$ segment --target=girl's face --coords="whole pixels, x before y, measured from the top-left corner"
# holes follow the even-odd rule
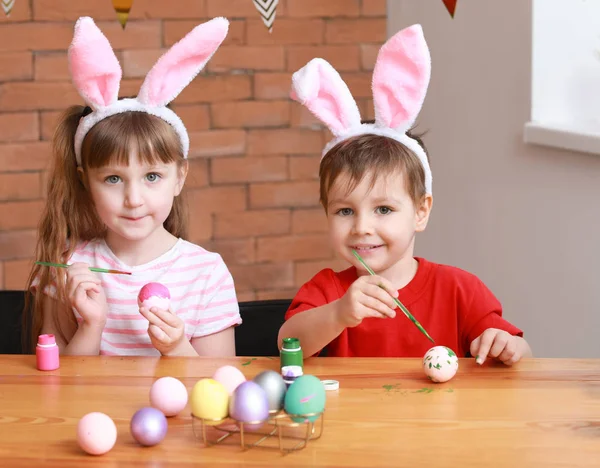
[[[146,241],[159,238],[165,231],[163,224],[171,212],[174,197],[181,193],[188,168],[181,169],[175,162],[169,163],[149,163],[141,162],[136,155],[131,155],[128,165],[112,164],[99,168],[88,169],[87,182],[98,216],[108,229],[106,242],[123,245],[132,242]]]
[[[431,207],[431,197],[427,197],[419,208],[415,206],[406,189],[403,174],[397,171],[386,176],[377,176],[371,189],[372,173],[367,174],[352,192],[346,193],[349,180],[347,173],[342,173],[332,186],[328,196],[327,214],[331,241],[334,249],[339,256],[356,266],[360,275],[368,274],[362,267],[352,253],[352,249],[356,250],[375,273],[393,281],[402,276],[403,269],[413,265],[414,233],[425,230]]]

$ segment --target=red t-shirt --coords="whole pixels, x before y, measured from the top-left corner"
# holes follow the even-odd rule
[[[470,343],[488,328],[497,328],[522,337],[522,331],[502,318],[502,308],[500,303],[489,289],[474,275],[455,267],[433,263],[415,256],[419,264],[415,277],[399,293],[398,298],[421,324],[435,341],[435,345],[447,346],[462,357],[469,355]],[[366,318],[358,326],[346,329],[327,346],[327,355],[343,357],[422,357],[433,345],[400,310],[396,309],[396,318]],[[330,269],[322,270],[300,288],[286,314],[285,320],[298,313],[330,303],[342,297],[354,281],[358,278],[356,268],[352,267],[338,273]]]

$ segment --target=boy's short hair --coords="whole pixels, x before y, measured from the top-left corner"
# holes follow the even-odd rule
[[[367,173],[373,172],[374,176],[371,181],[371,189],[377,179],[377,175],[388,174],[398,171],[402,171],[408,193],[415,206],[419,206],[426,193],[425,184],[425,173],[419,158],[403,144],[391,138],[372,134],[364,134],[346,139],[329,150],[322,158],[319,169],[320,189],[320,201],[323,207],[327,209],[329,191],[340,175],[347,173],[349,177],[347,192],[352,191],[362,180]],[[429,156],[420,135],[415,135],[408,132],[406,134],[418,142],[425,152],[429,161]]]

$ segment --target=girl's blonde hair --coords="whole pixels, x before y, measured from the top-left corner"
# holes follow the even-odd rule
[[[53,137],[53,156],[49,172],[46,202],[39,225],[35,259],[46,262],[67,263],[80,241],[86,241],[105,236],[106,229],[97,215],[90,195],[77,169],[74,146],[74,139],[79,120],[91,110],[80,106],[73,106],[64,111]],[[103,119],[91,129],[85,138],[82,148],[82,160],[83,178],[88,169],[103,167],[112,164],[127,165],[132,151],[145,163],[176,163],[181,170],[186,164],[177,134],[167,122],[150,114],[139,112],[125,112]],[[64,307],[70,307],[65,291],[66,273],[65,269],[51,269],[35,265],[29,276],[27,291],[33,288],[41,294],[34,294],[32,300],[27,299],[23,316],[23,347],[31,351],[42,328],[43,320],[43,291],[50,285],[56,286],[56,300]],[[171,234],[186,239],[188,219],[184,197],[180,195],[174,199],[172,210],[163,225]],[[56,316],[53,318],[60,335],[65,339]],[[75,324],[74,314],[68,315]]]

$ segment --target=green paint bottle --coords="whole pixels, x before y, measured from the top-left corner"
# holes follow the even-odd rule
[[[303,353],[301,348],[299,339],[290,337],[291,338],[284,338],[282,343],[282,347],[280,353],[280,368],[291,366],[298,366],[302,368],[303,364]]]

